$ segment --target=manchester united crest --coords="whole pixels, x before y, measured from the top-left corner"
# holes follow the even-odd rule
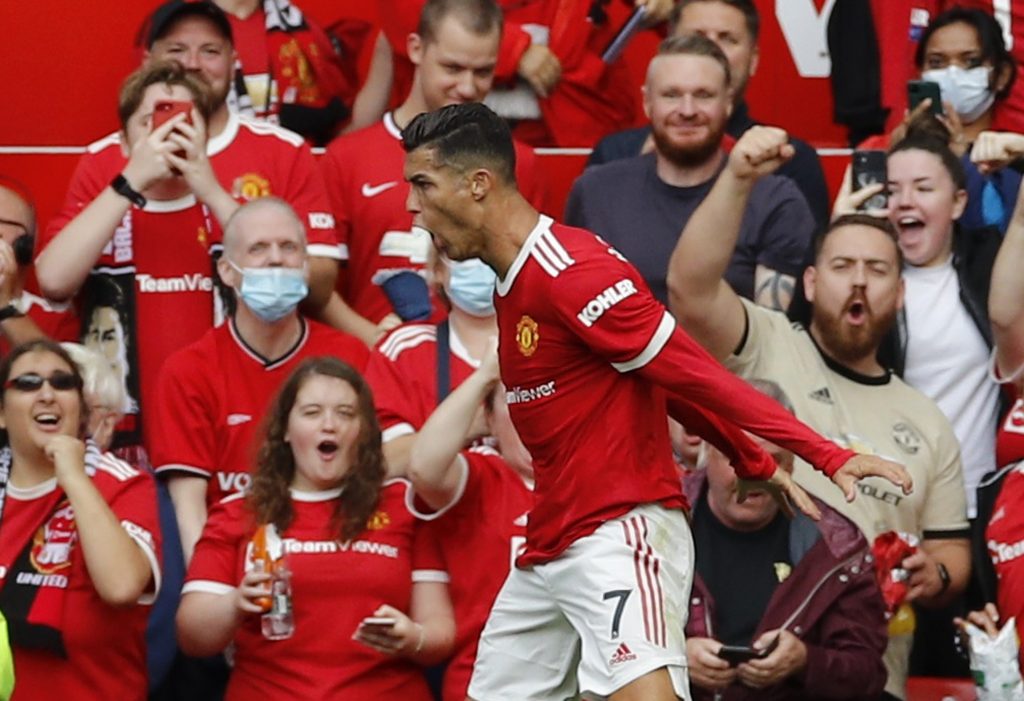
[[[368,519],[367,526],[367,530],[381,530],[390,524],[390,518],[386,511],[378,510]]]
[[[539,341],[539,336],[538,325],[529,315],[523,315],[516,327],[516,339],[519,350],[525,357],[530,357],[536,352]]]
[[[30,552],[30,560],[36,571],[45,574],[53,574],[70,567],[72,550],[77,540],[77,533],[72,506],[65,502],[34,535],[32,548]]]
[[[236,198],[240,198],[246,201],[251,201],[271,194],[270,182],[264,177],[257,173],[245,173],[234,180],[232,195]]]

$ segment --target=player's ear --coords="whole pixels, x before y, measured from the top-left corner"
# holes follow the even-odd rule
[[[473,172],[470,177],[470,190],[474,200],[478,201],[484,198],[489,191],[494,185],[494,175],[487,169],[481,168]]]

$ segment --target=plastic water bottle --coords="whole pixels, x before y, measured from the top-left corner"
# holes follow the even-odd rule
[[[261,615],[261,628],[263,636],[270,640],[281,640],[290,638],[294,632],[294,623],[292,603],[291,573],[285,560],[281,559],[273,563],[270,598],[271,602],[269,610]]]

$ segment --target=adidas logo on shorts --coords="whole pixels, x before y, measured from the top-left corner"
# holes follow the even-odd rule
[[[630,648],[625,643],[621,643],[616,650],[610,660],[610,665],[612,666],[637,659],[637,655],[631,652]]]

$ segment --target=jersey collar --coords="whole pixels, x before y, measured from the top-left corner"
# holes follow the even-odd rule
[[[401,141],[401,130],[394,120],[393,112],[386,112],[382,119],[385,130],[393,137],[397,140]]]
[[[504,279],[498,278],[496,285],[496,290],[499,296],[503,297],[507,295],[514,283],[516,277],[528,258],[541,235],[550,231],[553,220],[548,216],[541,214],[536,225],[527,238],[508,270]]]
[[[238,132],[240,123],[237,113],[233,111],[229,111],[228,118],[225,127],[221,133],[214,137],[209,138],[207,144],[207,155],[210,157],[216,155],[225,149],[231,144]]]
[[[309,325],[300,313],[298,317],[301,327],[301,333],[295,344],[278,359],[267,359],[246,343],[237,330],[234,317],[229,319],[228,326],[231,337],[243,352],[261,365],[268,371],[273,370],[292,359],[304,346],[310,335]]]

